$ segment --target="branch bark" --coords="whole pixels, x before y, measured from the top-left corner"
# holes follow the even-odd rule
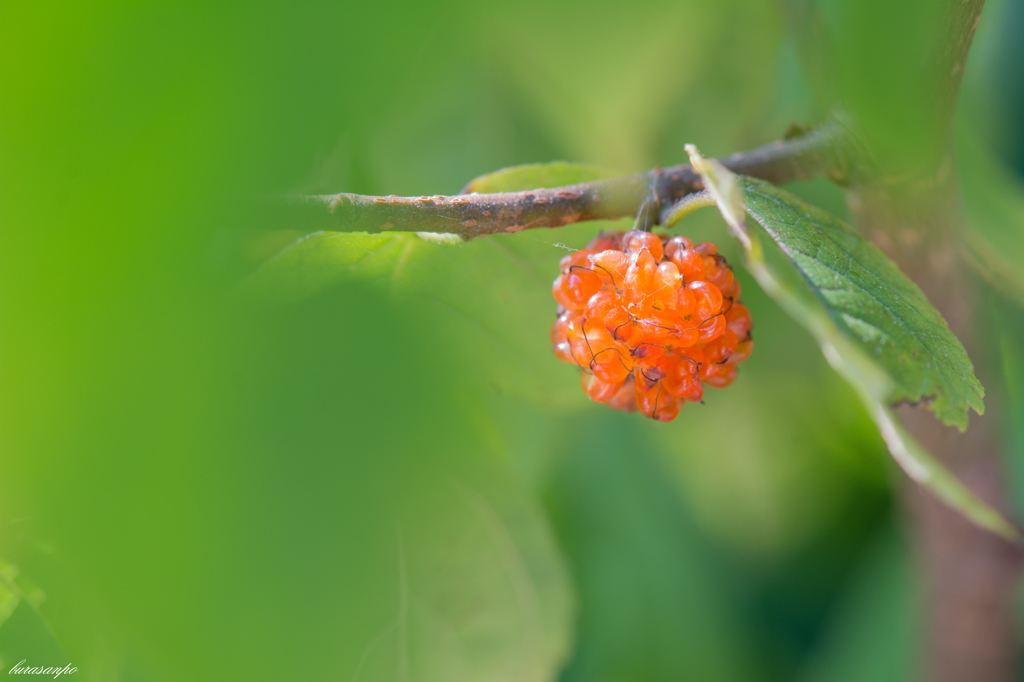
[[[525,229],[559,226],[587,220],[615,219],[636,215],[645,199],[654,199],[655,216],[665,207],[689,194],[704,189],[698,174],[687,164],[626,176],[555,188],[506,193],[408,197],[344,194],[301,196],[301,203],[328,212],[333,220],[333,228],[340,231],[377,233],[391,231],[405,231],[451,233],[468,239],[489,234],[516,232]],[[831,122],[816,130],[726,158],[722,162],[734,172],[761,178],[777,184],[824,175],[840,180],[846,177],[848,165],[844,128]]]

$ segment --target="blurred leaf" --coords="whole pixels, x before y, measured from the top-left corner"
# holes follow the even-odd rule
[[[25,659],[25,665],[32,667],[41,666],[45,668],[55,666],[62,668],[68,663],[63,649],[50,628],[37,609],[45,597],[41,590],[32,587],[19,580],[19,572],[16,566],[0,560],[0,669],[7,670]]]
[[[716,151],[755,143],[762,134],[770,136],[771,124],[762,129],[770,98],[775,94],[780,24],[775,4],[731,0],[688,2],[608,5],[597,12],[588,11],[586,3],[535,3],[529,11],[509,12],[502,4],[487,8],[487,21],[494,29],[478,34],[482,50],[494,56],[487,78],[508,78],[513,89],[514,106],[525,108],[542,127],[537,136],[556,140],[558,156],[541,158],[567,158],[597,163],[624,173],[677,162],[683,154],[682,142],[698,130]],[[567,35],[565,26],[585,27],[585,34]],[[542,11],[547,20],[536,22],[537,11]],[[638,16],[657,16],[655,21],[638,20]],[[682,64],[701,65],[697,68],[678,68]],[[729,43],[730,50],[715,49]],[[737,96],[745,103],[737,107]]]
[[[614,176],[614,173],[592,166],[559,162],[520,165],[503,169],[477,177],[464,188],[463,193],[486,193],[522,191],[543,188],[550,188],[581,183]]]
[[[583,405],[572,371],[554,359],[546,333],[555,307],[550,295],[550,281],[555,277],[560,252],[544,241],[514,235],[496,235],[457,246],[435,244],[410,234],[367,234],[322,232],[305,237],[272,258],[243,283],[243,294],[254,298],[283,302],[298,300],[349,281],[370,283],[403,300],[412,301],[433,317],[425,322],[441,325],[450,344],[463,346],[462,360],[476,378],[502,389],[547,405]],[[575,235],[590,235],[603,224],[595,223],[563,229],[563,238],[571,241]]]
[[[568,653],[572,620],[572,600],[568,579],[549,530],[534,503],[506,487],[486,486],[482,492],[454,479],[436,482],[429,494],[421,495],[416,509],[407,508],[396,529],[399,594],[397,615],[367,647],[352,682],[411,680],[422,682],[470,679],[485,682],[542,682],[552,679]]]
[[[272,634],[275,645],[301,653],[328,647],[333,651],[332,680],[550,680],[565,656],[572,630],[572,590],[547,521],[478,422],[481,386],[466,381],[458,329],[423,299],[401,302],[375,286],[351,283],[286,305],[254,306],[258,313],[237,321],[231,373],[243,378],[244,391],[235,401],[232,471],[240,472],[239,485],[248,489],[231,513],[239,520],[224,529],[230,550],[216,550],[212,565],[231,586],[218,591],[209,609],[219,615],[217,626],[249,639],[267,631],[263,604],[232,608],[280,574],[303,576],[284,605],[274,604],[291,630]],[[288,662],[279,658],[272,669],[265,660],[253,664],[262,679],[288,678]],[[232,528],[260,528],[233,539]],[[455,249],[423,243],[429,250],[459,252]]]
[[[923,627],[924,599],[905,540],[892,528],[884,528],[871,549],[862,559],[845,597],[838,606],[820,647],[799,679],[803,682],[900,682],[919,678],[920,637]]]
[[[568,555],[581,597],[580,630],[576,654],[562,675],[562,682],[713,680],[717,682],[763,679],[756,674],[759,662],[748,638],[749,615],[740,607],[740,591],[732,573],[724,573],[713,543],[701,533],[680,502],[679,494],[644,434],[645,426],[629,415],[594,412],[567,426],[567,440],[547,495],[554,523]]]
[[[743,223],[729,226],[735,234],[746,234],[752,242],[747,251],[747,266],[764,290],[816,337],[831,366],[849,381],[866,406],[894,458],[911,478],[978,525],[1011,540],[1019,539],[1018,531],[997,512],[980,500],[899,426],[886,401],[919,399],[931,392],[938,393],[931,407],[942,420],[965,427],[967,407],[981,408],[981,389],[966,353],[939,313],[927,301],[921,292],[877,249],[836,218],[763,181],[745,177],[726,186],[717,181],[729,171],[720,167],[714,175],[702,174],[706,187],[714,187],[723,204],[734,207],[743,188],[746,209],[778,247],[764,250],[757,234],[748,233]],[[722,210],[723,219],[737,221],[734,210]]]
[[[1019,304],[1024,306],[1024,270],[1020,267],[1024,260],[1024,186],[1019,177],[1000,164],[992,153],[987,151],[976,141],[961,140],[957,150],[961,171],[961,180],[967,228],[966,235],[968,261],[980,276],[996,289]]]
[[[967,4],[908,0],[895,4],[883,0],[817,0],[806,10],[811,23],[802,27],[803,60],[807,69],[816,75],[813,82],[823,100],[835,105],[838,101],[851,116],[857,129],[864,137],[883,175],[895,178],[914,171],[919,163],[939,163],[943,149],[948,120],[941,109],[948,102],[937,102],[937,93],[943,93],[953,65],[948,62],[948,55],[956,49],[944,43],[951,40],[946,22],[954,23],[952,16]],[[803,0],[786,0],[797,5]]]
[[[407,233],[380,234],[318,232],[300,238],[264,264],[247,282],[246,286],[252,293],[274,300],[281,300],[302,298],[346,279],[355,279],[368,282],[386,281],[393,277],[395,268],[402,253],[413,245],[416,237]]]

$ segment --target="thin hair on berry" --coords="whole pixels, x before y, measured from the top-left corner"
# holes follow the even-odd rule
[[[624,369],[631,373],[632,371],[625,363],[622,358],[622,354],[620,350],[614,347],[610,347],[602,350],[595,354],[592,354],[592,359],[590,365],[590,369],[593,370],[593,366],[596,361],[597,356],[609,351],[614,351],[617,355],[620,362]]]

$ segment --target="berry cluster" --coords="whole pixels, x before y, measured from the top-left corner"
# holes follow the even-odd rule
[[[550,335],[558,359],[583,367],[582,383],[585,393],[593,400],[619,410],[632,411],[639,408],[645,416],[668,422],[677,416],[684,401],[701,401],[704,384],[723,389],[736,378],[736,365],[749,357],[753,348],[751,315],[739,301],[740,287],[730,266],[711,243],[694,244],[683,235],[670,238],[636,230],[603,234],[582,250],[561,259],[561,273],[553,282],[553,294],[560,307]]]

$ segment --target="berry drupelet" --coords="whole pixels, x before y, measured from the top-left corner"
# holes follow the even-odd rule
[[[727,262],[710,242],[695,245],[683,235],[670,238],[636,230],[602,234],[585,248],[561,259],[561,273],[553,283],[553,296],[560,306],[550,334],[555,353],[560,360],[581,366],[583,391],[593,400],[623,411],[640,410],[645,416],[662,421],[673,421],[685,401],[701,401],[705,384],[719,389],[730,385],[736,376],[736,365],[749,357],[753,348],[751,315],[739,301],[740,286]]]

